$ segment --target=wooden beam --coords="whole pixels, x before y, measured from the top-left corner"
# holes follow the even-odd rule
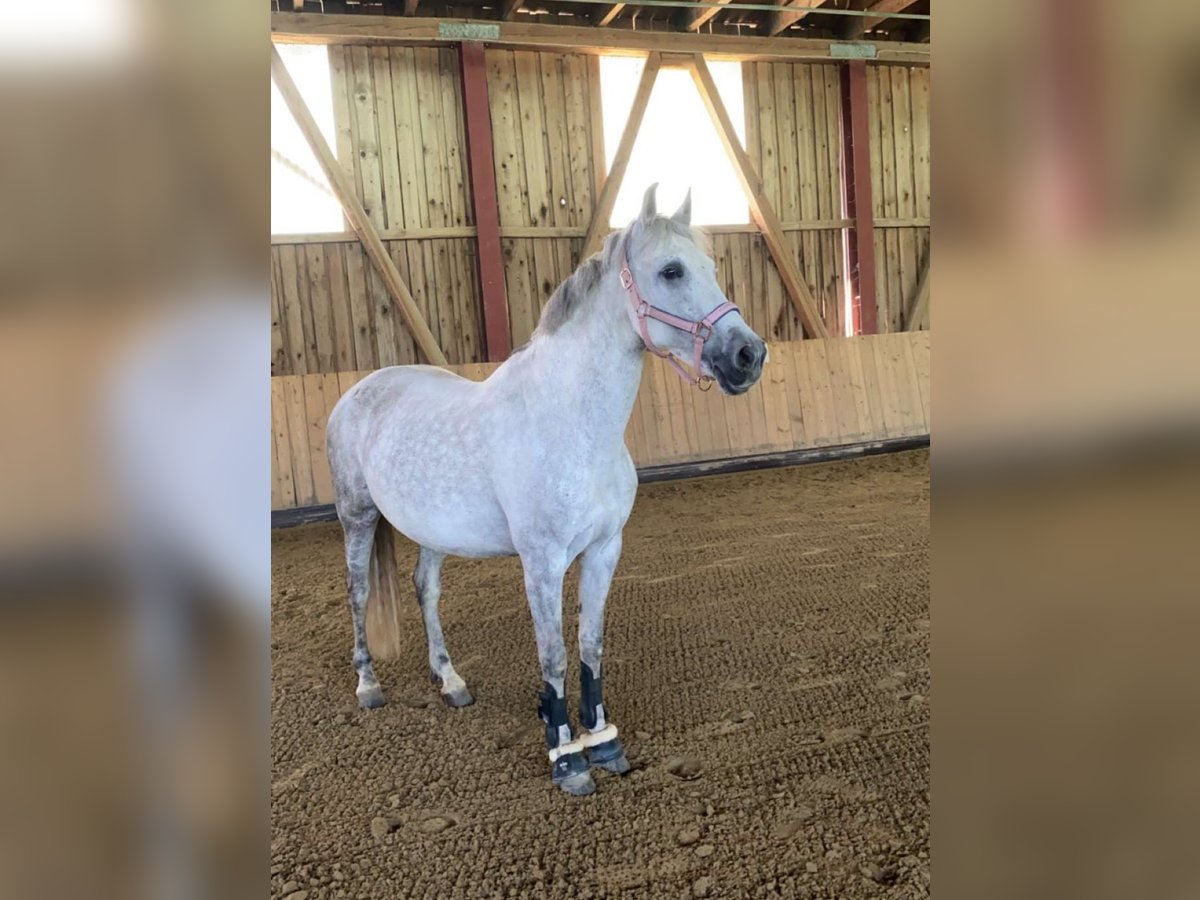
[[[482,301],[487,359],[494,362],[503,361],[510,352],[508,309],[500,229],[484,46],[478,42],[463,42],[460,52],[465,132],[468,156],[471,198],[478,237],[477,262]]]
[[[501,10],[500,18],[505,21],[512,21],[521,5],[522,0],[504,0]]]
[[[930,251],[927,251],[914,295],[905,318],[905,329],[909,331],[917,330],[925,321],[928,315],[930,286],[929,282],[930,262]]]
[[[865,11],[877,12],[881,15],[868,17],[848,17],[849,21],[845,27],[844,33],[846,40],[856,40],[862,37],[866,31],[884,22],[890,13],[904,12],[907,8],[915,4],[916,0],[877,0],[867,7]]]
[[[722,9],[711,8],[689,8],[684,10],[683,19],[685,30],[694,32],[699,31],[701,27],[712,19]],[[725,6],[732,0],[712,0]]]
[[[626,3],[615,3],[602,11],[596,18],[594,22],[595,26],[600,27],[604,27],[611,24],[625,7]]]
[[[328,44],[387,43],[428,46],[457,45],[462,34],[439,28],[444,25],[478,25],[500,30],[498,36],[486,38],[489,47],[509,49],[560,50],[590,54],[642,55],[652,51],[702,53],[713,58],[747,61],[841,61],[831,55],[829,40],[670,32],[584,26],[549,25],[473,20],[445,20],[396,16],[344,15],[272,12],[272,39],[281,42]],[[924,66],[929,64],[932,45],[877,42],[874,62]]]
[[[403,280],[385,249],[375,228],[368,217],[344,172],[338,163],[289,73],[277,49],[271,46],[271,70],[273,79],[344,210],[351,226],[365,247],[409,329],[428,362],[442,367],[448,363]]]
[[[622,184],[632,149],[641,126],[648,103],[661,63],[661,54],[653,51],[647,58],[633,101],[627,121],[616,149],[612,165],[594,208],[591,222],[581,250],[581,260],[586,259],[601,248],[610,228],[609,222],[615,200]]]
[[[691,72],[695,83],[749,201],[752,215],[762,232],[788,294],[805,329],[809,336],[824,338],[829,336],[816,304],[793,259],[791,249],[784,236],[781,223],[766,197],[760,180],[746,152],[741,144],[703,56],[698,53],[694,58]]]
[[[847,235],[847,252],[851,285],[858,302],[854,332],[858,334],[874,334],[878,331],[874,228],[866,73],[866,63],[861,60],[852,60],[842,68],[843,198],[847,215],[854,219],[854,227]]]
[[[768,13],[765,31],[769,36],[777,35],[802,19],[822,4],[825,0],[780,0],[781,11]]]

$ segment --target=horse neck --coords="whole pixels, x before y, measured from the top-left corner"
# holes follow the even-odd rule
[[[615,440],[622,440],[641,380],[644,357],[640,341],[632,330],[624,307],[625,297],[616,279],[608,272],[590,296],[581,299],[578,313],[555,332],[541,337],[537,350],[540,364],[545,367],[545,382],[557,396],[579,410],[584,426],[594,431],[610,431]]]

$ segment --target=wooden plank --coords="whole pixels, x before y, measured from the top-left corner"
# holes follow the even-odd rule
[[[537,53],[523,51],[514,53],[516,93],[519,111],[519,127],[525,176],[524,188],[527,202],[524,224],[545,226],[554,224],[550,212],[552,204],[548,174],[548,149]]]
[[[875,429],[863,371],[861,340],[850,336],[839,341],[845,359],[847,380],[853,395],[854,409],[857,425],[857,434],[866,439],[875,439],[882,434]]]
[[[899,216],[899,207],[896,162],[896,148],[897,138],[894,127],[894,108],[893,85],[888,70],[879,70],[879,83],[880,120],[879,125],[882,208],[885,215]],[[895,332],[900,329],[900,316],[903,303],[903,289],[898,235],[892,230],[885,234],[885,251],[886,267],[882,274],[886,282],[887,312],[885,332]]]
[[[747,153],[757,172],[763,173],[762,158],[762,144],[759,128],[759,114],[757,96],[757,65],[753,63],[742,63],[743,103]]]
[[[387,227],[377,130],[376,91],[373,81],[371,47],[349,47],[350,72],[352,79],[354,164],[358,173],[356,197],[360,200],[365,213],[378,230]]]
[[[327,414],[327,403],[324,395],[325,375],[307,375],[302,378],[302,389],[309,455],[313,484],[313,503],[329,503],[334,501],[333,486],[325,445],[325,426]]]
[[[502,361],[510,353],[508,307],[500,233],[500,215],[494,164],[495,150],[493,146],[485,51],[481,43],[464,41],[460,53],[462,71],[464,118],[466,124],[473,217],[479,231],[476,260],[483,309],[486,355],[490,361]]]
[[[930,90],[928,69],[909,69],[911,102],[915,213],[916,219],[906,224],[917,226],[928,226],[931,213],[930,148]]]
[[[296,504],[301,506],[314,504],[314,489],[311,464],[312,454],[309,444],[306,413],[303,392],[303,376],[289,376],[284,379],[284,402],[287,419],[287,430],[291,455],[292,473]]]
[[[929,433],[929,414],[926,397],[927,389],[927,377],[923,380],[918,367],[920,362],[927,362],[927,355],[924,360],[918,360],[917,343],[910,335],[902,335],[898,341],[903,359],[903,367],[907,380],[909,396],[914,415],[915,434]]]
[[[440,75],[437,80],[441,95],[441,119],[444,129],[446,160],[442,167],[447,183],[448,218],[447,225],[454,226],[471,225],[474,221],[470,209],[468,161],[463,100],[463,88],[460,66],[461,53],[457,49],[441,48],[438,53]]]
[[[827,341],[808,341],[803,346],[803,356],[812,399],[811,407],[815,413],[813,424],[815,426],[808,434],[811,443],[818,445],[827,445],[839,443],[839,429],[836,406],[826,350]]]
[[[309,369],[303,314],[301,307],[300,284],[301,275],[296,250],[291,247],[280,248],[279,257],[280,266],[279,279],[281,304],[287,341],[288,367],[291,374],[306,374]]]
[[[270,277],[271,319],[271,341],[272,345],[271,362],[271,375],[291,374],[287,350],[286,324],[283,309],[279,254],[274,248],[272,252]]]
[[[525,203],[523,198],[524,176],[523,157],[519,155],[521,147],[518,129],[519,111],[515,86],[515,73],[513,53],[506,51],[487,51],[485,56],[488,72],[488,93],[493,141],[494,169],[497,186],[497,201],[501,226],[525,225]]]
[[[761,144],[762,167],[760,174],[764,192],[768,198],[778,201],[781,195],[780,181],[779,154],[784,151],[777,144],[777,133],[774,71],[772,65],[767,63],[754,63],[757,106],[756,108],[759,132],[762,137]]]
[[[412,48],[370,47],[370,58],[374,93],[380,176],[382,181],[384,218],[380,228],[428,225],[421,219],[414,192],[414,170],[419,169],[422,160],[411,140],[413,113],[406,101],[411,72],[402,71],[403,63],[411,59]],[[406,216],[405,204],[414,207],[415,216]]]
[[[913,369],[911,357],[907,355],[905,347],[911,342],[904,334],[889,335],[882,343],[882,351],[888,360],[896,397],[896,407],[900,414],[904,435],[921,434],[925,430],[919,395],[919,389]]]
[[[315,372],[335,371],[336,367],[335,356],[335,333],[332,316],[332,303],[325,261],[325,249],[320,245],[309,245],[305,251],[309,299],[311,310],[316,359],[316,366],[310,371]]]
[[[763,192],[762,186],[741,145],[703,56],[693,58],[692,75],[706,107],[750,201],[752,214],[762,230],[784,284],[802,322],[810,334],[826,338],[827,333],[814,300],[797,269],[784,239],[779,220]]]
[[[681,9],[680,19],[684,30],[694,32],[698,31],[716,15],[722,8],[717,7]],[[713,0],[713,2],[723,5],[729,3],[731,0]]]
[[[354,331],[348,294],[344,258],[345,247],[334,245],[327,248],[325,261],[327,270],[331,323],[334,337],[333,360],[333,371],[347,370],[356,368],[354,340]]]
[[[611,24],[619,15],[626,5],[625,3],[613,3],[602,10],[597,16],[594,21],[595,26],[600,27],[605,27]]]
[[[802,343],[790,341],[776,345],[779,352],[777,363],[782,368],[782,376],[785,384],[790,428],[794,447],[812,446],[812,441],[809,435],[809,412],[805,407],[800,382],[807,377],[802,366],[798,364]]]
[[[596,59],[573,54],[562,57],[562,81],[568,146],[570,202],[566,224],[580,228],[580,236],[586,236],[586,225],[591,219],[595,194],[595,183],[593,159],[595,154],[592,118],[592,93],[589,86],[588,67]],[[603,169],[603,136],[599,136],[601,165]]]
[[[520,22],[503,24],[498,35],[488,39],[490,47],[531,50],[569,50],[582,53],[638,55],[648,52],[704,53],[715,59],[825,61],[833,60],[829,39],[779,38],[723,34],[670,32],[645,29],[620,29],[540,24]],[[441,45],[458,43],[462,37],[441,33],[442,19],[350,14],[346,15],[274,12],[270,17],[273,42],[330,44],[383,43]],[[929,65],[932,44],[877,41],[875,62]]]
[[[540,81],[543,121],[548,156],[546,169],[549,176],[549,214],[546,222],[560,227],[572,224],[569,175],[570,171],[568,138],[563,85],[562,56],[548,53],[538,53],[537,64]]]
[[[280,508],[287,508],[297,506],[295,484],[292,469],[292,454],[289,429],[287,423],[287,406],[284,386],[286,382],[285,377],[271,378],[271,396],[272,442],[275,455],[273,459],[273,480],[277,486],[277,492],[280,499]]]
[[[359,369],[374,369],[380,365],[376,344],[377,340],[372,299],[370,293],[369,266],[365,265],[364,252],[360,243],[342,247],[345,262],[354,348],[355,367]]]
[[[907,309],[904,321],[905,330],[915,331],[924,323],[928,314],[929,298],[929,283],[930,259],[928,254],[926,254],[911,303]]]
[[[413,48],[413,66],[415,77],[415,110],[419,117],[421,153],[416,159],[424,174],[417,177],[424,182],[426,197],[422,215],[423,222],[430,226],[446,226],[451,220],[448,181],[446,175],[450,161],[445,136],[447,126],[453,127],[453,119],[443,119],[440,98],[440,80],[442,76],[439,67],[438,50],[434,48]]]
[[[853,443],[864,437],[859,428],[856,400],[849,373],[850,366],[845,346],[845,339],[834,338],[823,342],[834,404],[835,418],[837,425],[838,443]]]
[[[795,104],[805,91],[803,82],[796,76],[790,63],[771,64],[775,115],[775,154],[778,167],[779,186],[776,210],[782,219],[794,221],[806,218],[800,200],[801,191],[812,191],[812,167],[811,154],[806,154],[804,145],[810,125]],[[809,211],[815,215],[815,201]]]
[[[605,138],[603,124],[601,82],[598,56],[587,56],[586,60],[588,93],[589,97],[589,129],[592,151],[590,157],[593,175],[592,181],[594,197],[598,200],[607,176],[607,159],[605,149]]]
[[[872,131],[872,97],[866,64],[860,61],[850,61],[843,70],[843,164],[847,188],[847,206],[855,220],[854,233],[847,235],[852,244],[848,249],[860,303],[858,329],[862,334],[873,334],[879,330],[879,292],[876,274],[876,238],[874,230],[878,192],[877,171],[873,163],[878,155]]]
[[[272,75],[283,97],[347,214],[355,231],[360,237],[372,260],[379,269],[380,275],[427,360],[436,365],[446,365],[446,359],[429,328],[417,309],[411,295],[388,256],[368,215],[352,191],[318,128],[276,49],[272,46]]]
[[[889,72],[892,83],[893,109],[892,131],[895,155],[897,215],[910,218],[915,214],[915,185],[912,154],[912,122],[908,70],[903,67],[892,67]],[[912,229],[897,230],[899,282],[900,290],[896,332],[905,328],[904,315],[913,301],[919,276],[916,236]]]
[[[929,332],[918,332],[910,336],[910,345],[914,360],[914,366],[917,377],[919,392],[925,417],[926,432],[932,433],[931,382],[931,338]]]
[[[805,17],[824,2],[824,0],[782,0],[778,4],[781,11],[768,13],[764,29],[764,33],[770,36],[778,35]]]
[[[871,338],[869,349],[873,357],[880,408],[886,431],[888,436],[905,436],[908,432],[905,412],[900,406],[899,385],[894,369],[894,361],[889,353],[888,335],[878,335]]]
[[[769,349],[769,359],[764,368],[761,382],[768,432],[768,446],[773,450],[793,449],[795,439],[792,428],[792,422],[788,402],[788,390],[786,382],[789,370],[779,357],[782,351],[779,345],[773,343]]]
[[[628,165],[630,155],[640,128],[661,63],[660,53],[651,53],[647,58],[634,97],[630,112],[617,147],[613,162],[599,195],[583,245],[582,255],[585,259],[600,249],[610,229],[609,220]]]
[[[890,14],[904,12],[918,0],[876,0],[866,7],[866,11],[879,12],[878,16],[862,17],[847,17],[849,21],[844,28],[844,35],[846,40],[858,40],[862,38],[865,32],[886,21]]]
[[[350,96],[353,90],[353,80],[347,71],[347,61],[348,49],[340,47],[328,47],[328,54],[330,65],[332,107],[334,116],[337,158],[348,181],[357,179],[354,157],[354,145],[352,135],[351,103]]]

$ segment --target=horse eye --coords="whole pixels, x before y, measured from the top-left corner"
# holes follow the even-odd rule
[[[663,268],[660,273],[661,277],[667,280],[674,280],[682,277],[683,273],[682,267],[676,264],[670,264]]]

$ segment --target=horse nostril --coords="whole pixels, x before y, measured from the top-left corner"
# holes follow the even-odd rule
[[[736,364],[739,369],[744,370],[751,368],[757,361],[758,355],[755,349],[749,344],[744,344],[738,351],[736,355]]]

